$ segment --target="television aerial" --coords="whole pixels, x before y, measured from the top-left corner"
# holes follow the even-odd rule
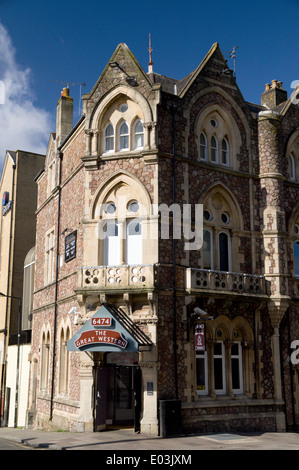
[[[237,50],[239,46],[234,46],[232,50],[230,51],[224,51],[226,57],[233,59],[234,63],[234,77],[236,77],[236,50]]]

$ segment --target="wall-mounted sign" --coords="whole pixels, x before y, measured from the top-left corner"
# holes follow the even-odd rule
[[[75,258],[76,258],[76,247],[77,231],[75,231],[65,237],[65,262],[67,262]]]
[[[111,326],[111,318],[107,317],[93,317],[91,320],[91,325],[94,326]]]
[[[4,206],[6,206],[9,201],[9,191],[8,193],[7,191],[3,193],[2,204]]]
[[[205,325],[203,324],[199,324],[195,326],[194,343],[195,352],[196,351],[205,351],[206,347],[205,342]]]
[[[10,209],[11,211],[12,206],[12,202],[13,201],[9,200],[9,192],[4,192],[3,195],[2,201],[3,211],[3,215],[5,215]]]
[[[80,349],[81,348],[89,345],[96,344],[107,344],[114,345],[122,349],[126,349],[128,342],[123,338],[122,334],[118,331],[106,330],[100,329],[98,330],[91,330],[82,332],[79,338],[75,342],[76,347]]]
[[[117,317],[117,312],[110,310],[108,306],[103,305],[67,343],[67,351],[88,351],[93,352],[97,351],[114,352],[118,352],[122,351],[129,352],[134,352],[138,351],[138,341],[133,332],[130,332]]]
[[[147,394],[148,396],[152,396],[153,394],[153,382],[147,382]]]

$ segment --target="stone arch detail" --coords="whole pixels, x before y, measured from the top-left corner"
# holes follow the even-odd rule
[[[88,129],[97,129],[100,123],[101,116],[105,111],[111,103],[119,98],[123,95],[129,98],[133,101],[139,106],[142,111],[144,119],[144,122],[149,122],[153,121],[153,114],[150,106],[148,102],[144,96],[136,90],[126,86],[122,85],[116,87],[105,95],[97,104],[94,109],[89,120],[88,125]]]
[[[99,187],[93,198],[90,208],[90,219],[92,220],[100,218],[99,208],[101,204],[104,204],[108,195],[115,188],[122,184],[126,185],[132,189],[135,194],[138,194],[138,198],[140,203],[144,209],[147,214],[151,214],[151,201],[150,196],[147,190],[140,180],[133,175],[128,172],[123,170],[124,171],[118,171],[106,179]]]
[[[235,229],[239,229],[244,230],[244,224],[243,219],[242,212],[239,205],[237,200],[230,190],[221,182],[216,182],[208,186],[202,193],[199,199],[199,204],[205,205],[208,200],[212,200],[218,196],[221,200],[222,197],[227,203],[227,205],[231,207],[233,216],[233,224]]]

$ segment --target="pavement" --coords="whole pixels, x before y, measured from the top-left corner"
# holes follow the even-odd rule
[[[132,455],[146,454],[151,456],[163,455],[168,452],[178,455],[177,461],[168,462],[169,466],[175,466],[175,464],[191,463],[191,457],[189,462],[188,457],[201,450],[209,451],[216,450],[299,450],[299,433],[294,432],[280,433],[271,432],[265,433],[224,433],[202,434],[182,435],[170,437],[162,437],[135,433],[133,429],[127,428],[110,430],[99,432],[85,432],[79,433],[46,431],[40,430],[0,427],[0,439],[9,440],[40,450],[100,450],[105,451],[105,455],[115,459],[117,455],[127,455],[129,451],[133,451]],[[161,464],[156,457],[152,457],[151,464]],[[113,461],[107,463],[122,463]],[[181,461],[183,454],[185,460]],[[150,462],[144,458],[144,462]]]

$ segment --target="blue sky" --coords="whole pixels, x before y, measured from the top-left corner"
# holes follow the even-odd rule
[[[6,102],[0,105],[0,155],[5,152],[3,148],[39,151],[46,149],[49,133],[55,129],[55,112],[62,85],[54,80],[87,83],[84,92],[90,91],[119,43],[123,42],[127,44],[143,68],[147,71],[149,32],[152,39],[154,71],[178,79],[182,78],[195,69],[213,44],[218,41],[222,52],[232,50],[233,46],[238,46],[236,68],[238,85],[246,100],[258,103],[265,84],[273,79],[281,80],[288,93],[292,92],[291,83],[299,78],[298,44],[299,0],[291,0],[264,2],[253,0],[246,2],[231,0],[221,1],[217,0],[201,1],[152,0],[148,2],[115,0],[111,3],[91,0],[87,3],[75,1],[0,0],[0,78],[6,85]],[[71,90],[75,106],[75,122],[78,118],[80,86],[73,86]],[[13,112],[14,106],[19,110],[14,119]],[[229,65],[233,68],[233,63],[229,59]]]

